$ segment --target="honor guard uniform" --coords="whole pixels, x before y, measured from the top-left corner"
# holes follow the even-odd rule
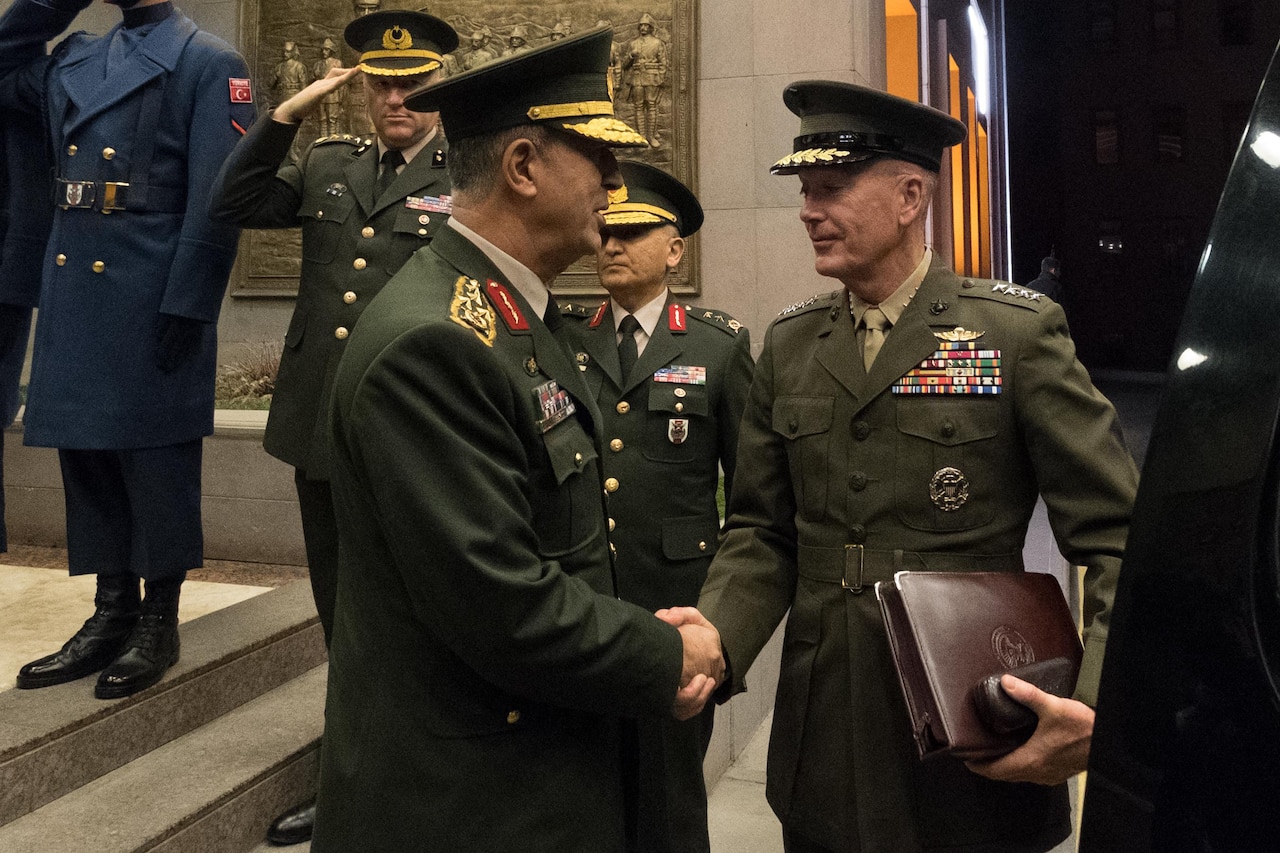
[[[596,266],[611,298],[586,311],[567,304],[563,310],[577,336],[576,360],[601,411],[604,445],[603,467],[619,597],[648,609],[695,605],[717,544],[721,521],[717,493],[722,468],[726,494],[732,492],[739,423],[751,382],[753,366],[748,330],[723,311],[682,303],[665,284],[683,252],[684,242],[703,222],[703,212],[694,194],[668,173],[638,161],[620,163],[625,186],[611,195]],[[710,704],[692,720],[642,719],[624,722],[626,771],[636,774],[638,810],[628,824],[628,849],[650,853],[709,851],[703,760],[710,737],[715,704]]]
[[[738,467],[725,532],[698,606],[720,630],[735,689],[785,613],[788,617],[769,752],[767,795],[792,851],[1044,851],[1071,832],[1066,786],[993,781],[950,757],[919,763],[873,587],[900,571],[1021,571],[1024,541],[1037,498],[1042,496],[1060,549],[1072,565],[1085,566],[1086,651],[1075,698],[1089,704],[1095,696],[1109,612],[1136,487],[1136,472],[1113,409],[1078,362],[1061,308],[1036,293],[1004,282],[959,277],[925,247],[924,214],[944,150],[964,138],[963,125],[928,107],[851,84],[811,80],[786,87],[783,101],[802,121],[793,152],[774,165],[773,173],[802,176],[802,217],[814,242],[819,267],[846,285],[782,312],[767,332],[740,434]],[[878,257],[893,259],[885,276]]]
[[[644,147],[644,139],[614,116],[606,75],[612,31],[600,29],[493,62],[421,89],[407,100],[410,110],[438,110],[452,140],[454,163],[470,165],[454,183],[454,215],[425,248],[413,255],[365,310],[338,366],[332,405],[332,480],[342,540],[314,853],[359,850],[622,850],[619,716],[670,713],[682,677],[682,633],[704,625],[673,627],[614,595],[601,486],[599,414],[567,346],[558,311],[549,314],[547,284],[594,241],[606,190],[618,184],[612,147]],[[513,235],[531,229],[539,233],[536,247]]]
[[[214,218],[250,228],[302,228],[302,266],[295,308],[286,334],[264,439],[266,452],[295,467],[312,586],[327,638],[331,633],[338,540],[328,482],[330,466],[327,414],[334,374],[352,329],[370,301],[413,253],[428,244],[448,217],[450,207],[446,141],[437,121],[409,148],[401,171],[388,177],[379,160],[392,149],[377,137],[331,136],[316,140],[295,164],[285,157],[302,125],[264,119],[246,136],[227,159],[215,187],[211,210]],[[440,68],[442,55],[458,46],[457,34],[445,21],[419,12],[383,11],[356,18],[345,30],[346,43],[360,53],[360,70],[383,81],[403,77],[423,82]],[[370,115],[378,133],[382,117]],[[391,181],[380,192],[380,180]]]
[[[240,230],[209,220],[208,193],[221,162],[256,116],[247,64],[226,42],[201,31],[169,2],[141,7],[122,0],[123,22],[101,38],[75,32],[46,55],[46,44],[66,28],[92,0],[14,0],[0,22],[0,108],[38,116],[46,131],[55,187],[24,199],[27,206],[51,198],[53,207],[40,281],[39,314],[24,423],[25,444],[58,448],[66,494],[68,558],[71,574],[97,574],[96,612],[60,651],[22,667],[16,683],[22,689],[58,684],[102,670],[94,692],[101,698],[125,697],[157,682],[179,656],[177,601],[186,571],[202,565],[201,440],[212,431],[217,322]],[[9,151],[35,172],[48,164],[39,153]],[[139,577],[146,580],[146,595],[139,603]]]

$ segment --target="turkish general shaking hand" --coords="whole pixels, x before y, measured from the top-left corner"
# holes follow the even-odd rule
[[[694,607],[677,607],[657,611],[656,617],[678,628],[682,638],[684,655],[680,689],[673,705],[673,715],[680,720],[690,719],[701,711],[716,687],[725,678],[725,666],[718,630]]]

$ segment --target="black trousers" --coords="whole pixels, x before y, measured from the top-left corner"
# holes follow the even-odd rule
[[[58,449],[66,502],[68,557],[70,574],[132,574],[147,580],[184,580],[186,571],[203,564],[203,541],[201,519],[201,479],[202,439],[156,448],[121,450]]]

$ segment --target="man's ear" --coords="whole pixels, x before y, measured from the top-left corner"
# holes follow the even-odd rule
[[[520,197],[531,199],[537,195],[537,175],[542,153],[531,139],[522,137],[514,140],[508,144],[503,153],[500,173],[503,181],[509,191]]]
[[[685,239],[676,235],[669,238],[668,255],[666,259],[666,264],[668,271],[673,270],[679,263],[684,253],[685,247]]]
[[[899,226],[905,226],[923,217],[926,213],[929,202],[929,198],[923,177],[914,171],[908,171],[900,175],[898,186],[900,208],[899,213]]]

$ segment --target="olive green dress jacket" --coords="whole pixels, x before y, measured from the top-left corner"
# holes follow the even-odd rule
[[[414,255],[366,309],[341,361],[334,389],[332,482],[340,532],[340,565],[314,849],[318,853],[361,851],[616,851],[622,845],[619,715],[669,715],[682,664],[680,635],[649,612],[614,598],[595,433],[599,417],[570,354],[479,249],[446,226],[426,249]]]
[[[754,371],[748,330],[722,311],[683,304],[669,293],[662,315],[628,379],[623,381],[618,357],[616,323],[609,301],[589,309],[564,306],[577,337],[575,356],[601,412],[605,448],[603,462],[619,595],[649,610],[695,604],[716,547],[721,521],[716,499],[722,466],[726,493],[732,490],[739,426]],[[709,848],[706,791],[702,764],[712,728],[714,704],[710,702],[702,714],[688,721],[652,718],[638,721],[626,759],[638,775],[638,802],[634,845],[647,853],[705,853]]]
[[[1085,566],[1086,654],[1075,698],[1091,703],[1095,698],[1110,607],[1138,479],[1111,404],[1096,390],[1077,359],[1062,309],[1033,291],[993,281],[961,279],[936,261],[888,337],[868,375],[864,370],[845,291],[822,296],[782,313],[767,334],[742,426],[735,486],[723,539],[698,605],[721,632],[735,687],[789,609],[770,747],[766,795],[786,828],[836,852],[895,853],[919,850],[1020,851],[1047,850],[1070,832],[1066,788],[991,782],[949,758],[919,762],[872,585],[899,570],[1020,571],[1023,544],[1038,495],[1043,496],[1059,547],[1071,564]],[[893,394],[893,385],[941,348],[936,334],[959,328],[978,333],[981,347],[994,351],[1000,394]]]
[[[286,334],[264,439],[266,452],[305,472],[312,479],[327,479],[329,463],[327,412],[334,374],[350,333],[363,310],[412,253],[425,246],[448,218],[450,184],[446,168],[448,144],[439,133],[408,163],[383,195],[374,199],[379,163],[378,147],[371,138],[345,135],[322,138],[308,147],[297,162],[285,162],[299,128],[264,118],[240,141],[218,175],[211,204],[212,218],[256,229],[302,228],[302,265],[294,311]]]

